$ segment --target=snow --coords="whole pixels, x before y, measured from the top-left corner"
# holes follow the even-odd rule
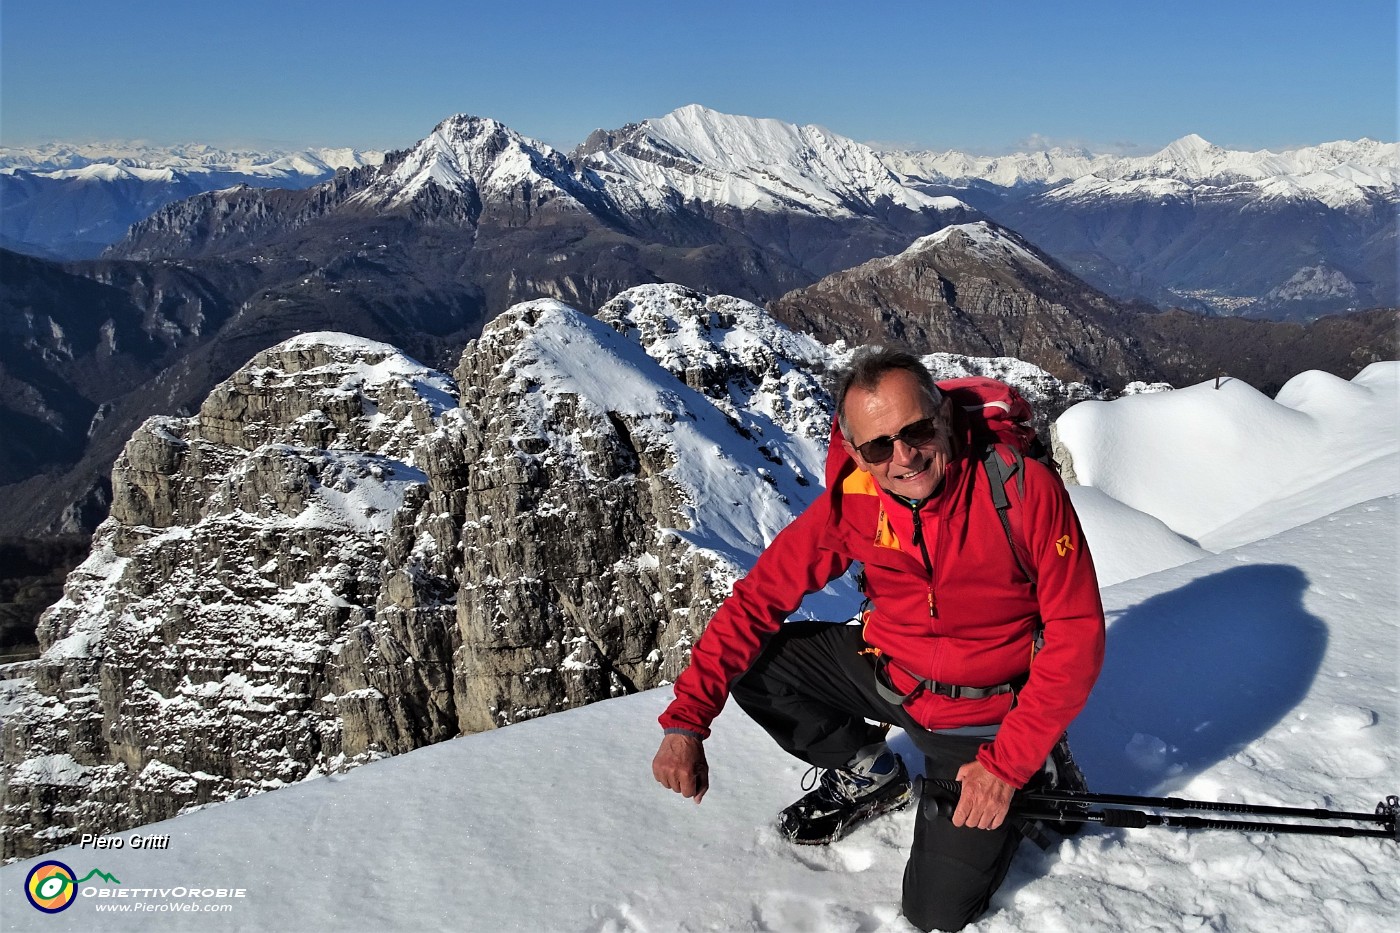
[[[1092,173],[1095,169],[1114,161],[1112,156],[1094,156],[1081,149],[1054,148],[1046,151],[987,157],[970,155],[956,151],[893,151],[881,153],[882,161],[895,172],[914,181],[939,182],[951,184],[964,183],[970,180],[984,180],[1003,187],[1061,182]]]
[[[609,414],[636,418],[630,429],[640,445],[659,444],[671,447],[674,464],[664,471],[688,500],[682,506],[685,522],[672,531],[696,547],[717,553],[736,565],[743,566],[796,516],[795,504],[810,501],[817,487],[800,487],[790,470],[781,471],[773,484],[753,481],[761,463],[747,463],[727,452],[741,440],[733,425],[709,398],[678,381],[648,351],[657,353],[663,361],[679,350],[676,342],[655,341],[645,348],[601,322],[550,298],[516,306],[534,319],[504,371],[512,371],[518,384],[541,389],[526,393],[520,414],[539,426],[536,433],[544,435],[548,407],[561,397],[577,398],[580,408],[594,409],[600,420]],[[822,476],[820,450],[793,446],[808,459],[800,465],[808,477]]]
[[[1400,393],[1400,362],[1372,363],[1350,382],[1317,371],[1296,375],[1272,400],[1238,379],[1226,378],[1167,393],[1126,397],[1111,403],[1088,401],[1069,410],[1058,422],[1059,437],[1073,453],[1073,468],[1081,483],[1097,488],[1122,503],[1158,517],[1174,531],[1216,551],[1252,541],[1351,504],[1393,492],[1400,469],[1400,419],[1396,415]]]
[[[1090,201],[1101,199],[1153,200],[1233,197],[1253,201],[1317,201],[1331,208],[1358,208],[1378,201],[1394,203],[1400,180],[1400,143],[1381,143],[1371,140],[1339,141],[1277,153],[1266,150],[1248,152],[1223,149],[1192,133],[1147,156],[1092,155],[1081,150],[1056,149],[992,157],[973,156],[953,151],[899,151],[880,154],[884,163],[914,186],[936,183],[954,185],[983,181],[1007,188],[1027,185],[1050,186],[1047,197],[1064,201]]]
[[[569,203],[578,203],[573,191],[579,184],[568,175],[567,159],[546,144],[520,135],[494,119],[458,114],[443,121],[404,158],[391,174],[381,176],[350,200],[387,209],[411,202],[430,187],[458,194],[479,193],[484,197],[508,198],[528,187],[530,198],[558,197]]]
[[[853,215],[852,203],[868,208],[883,201],[914,211],[966,208],[957,198],[931,197],[904,185],[870,148],[815,125],[800,126],[776,120],[726,114],[693,104],[641,123],[628,146],[591,154],[585,164],[614,184],[638,189],[630,195],[661,207],[672,198],[757,211],[808,211],[840,216]]]
[[[1185,539],[1156,517],[1128,506],[1093,486],[1070,486],[1070,494],[1090,542],[1101,586],[1110,586],[1120,582],[1160,571],[1208,556],[1209,552]]]
[[[15,784],[79,785],[89,781],[88,775],[93,769],[78,762],[73,756],[66,754],[55,754],[26,759],[12,772],[11,781]]]
[[[984,221],[972,223],[948,225],[936,232],[917,239],[902,255],[912,255],[945,243],[951,238],[957,237],[966,240],[972,252],[999,266],[1011,265],[1021,268],[1029,268],[1049,275],[1054,274],[1044,260],[1037,255],[1026,241],[1009,231]]]
[[[119,834],[124,839],[169,834],[169,849],[62,849],[50,854],[83,876],[98,868],[122,882],[86,881],[73,908],[48,917],[23,902],[23,881],[39,858],[0,868],[0,907],[7,930],[360,930],[583,931],[740,930],[908,932],[897,905],[913,810],[883,817],[829,848],[799,849],[780,841],[771,818],[798,794],[803,765],[785,756],[736,708],[725,711],[708,742],[713,788],[698,808],[654,784],[648,766],[671,690],[662,688],[464,738]],[[1346,382],[1320,373],[1302,373],[1272,401],[1234,380],[1078,405],[1059,422],[1085,486],[1073,492],[1100,568],[1109,626],[1106,668],[1072,734],[1077,755],[1096,790],[1370,812],[1400,775],[1400,567],[1399,364],[1384,362]],[[1390,931],[1400,908],[1400,880],[1392,841],[1195,831],[1090,829],[1043,852],[1026,844],[975,933],[1023,931],[1228,930]],[[576,357],[569,379],[610,372],[607,335],[575,322],[555,335]],[[658,381],[640,376],[629,386],[598,379],[588,388],[615,402]],[[717,428],[698,416],[686,456],[704,456]],[[657,403],[699,413],[700,400],[641,397],[637,409]],[[81,764],[53,761],[54,780],[81,780]],[[228,905],[228,912],[177,913],[175,906]],[[893,745],[917,766],[911,742],[896,733]],[[244,685],[228,680],[202,688],[239,693]],[[530,378],[565,378],[537,367]],[[102,904],[130,908],[98,917]],[[722,474],[717,456],[700,468]]]
[[[156,146],[139,142],[97,142],[85,144],[50,143],[31,147],[0,147],[0,172],[13,172],[17,169],[54,177],[136,177],[148,180],[169,180],[174,173],[189,176],[231,173],[268,178],[322,177],[339,169],[382,164],[384,152],[343,148],[313,148],[297,151],[222,150],[203,144]],[[94,169],[88,175],[80,171],[89,168]]]
[[[81,168],[57,170],[43,174],[52,178],[107,182],[120,181],[130,181],[164,183],[172,183],[177,179],[172,169],[153,169],[106,163],[94,163]]]

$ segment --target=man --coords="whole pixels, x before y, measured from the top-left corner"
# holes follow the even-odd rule
[[[878,347],[859,350],[836,385],[840,446],[834,441],[824,494],[773,541],[712,619],[675,686],[675,699],[660,719],[666,732],[652,766],[659,783],[699,803],[710,786],[703,742],[729,694],[790,753],[823,771],[817,787],[781,813],[779,830],[796,843],[823,844],[841,837],[856,823],[909,803],[911,787],[907,769],[885,743],[886,723],[902,727],[924,755],[927,777],[958,780],[962,789],[950,817],[931,794],[920,805],[904,879],[903,911],[919,928],[957,930],[984,912],[1011,861],[1021,833],[1007,817],[1013,792],[1039,775],[1058,740],[1085,702],[1103,660],[1104,620],[1093,566],[1070,500],[1052,471],[1032,459],[1024,462],[1024,488],[1007,483],[1025,554],[1016,554],[992,502],[986,471],[964,421],[914,354]],[[859,560],[871,607],[862,626],[784,622],[806,596],[842,574]]]

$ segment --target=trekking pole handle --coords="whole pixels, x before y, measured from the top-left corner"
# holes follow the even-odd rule
[[[1376,813],[1383,823],[1388,823],[1394,839],[1400,844],[1400,796],[1390,795],[1385,799],[1377,804]]]

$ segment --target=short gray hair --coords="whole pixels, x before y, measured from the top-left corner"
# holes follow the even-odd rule
[[[886,374],[895,370],[903,370],[912,374],[925,392],[933,407],[938,408],[944,399],[931,373],[916,354],[909,348],[897,345],[868,345],[856,349],[848,366],[837,373],[833,389],[838,421],[843,434],[850,439],[845,410],[846,397],[853,387],[872,392]]]

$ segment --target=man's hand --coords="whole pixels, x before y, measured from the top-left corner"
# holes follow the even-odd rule
[[[1015,788],[987,771],[980,762],[975,760],[962,766],[955,776],[962,786],[958,804],[952,818],[952,824],[988,830],[997,828],[1005,821]]]
[[[698,805],[709,788],[708,767],[702,741],[696,736],[679,733],[669,733],[664,736],[659,750],[652,763],[653,775],[660,784],[688,798],[693,798]]]

